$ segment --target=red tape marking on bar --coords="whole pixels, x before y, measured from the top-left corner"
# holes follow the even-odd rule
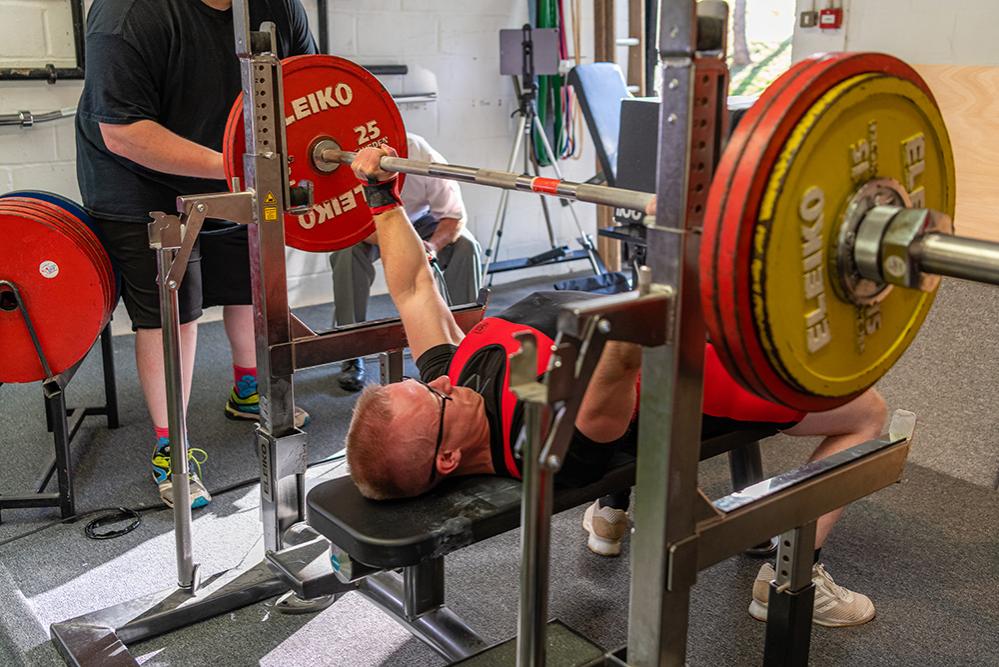
[[[545,193],[553,195],[557,195],[558,193],[557,189],[561,182],[560,180],[556,179],[539,177],[535,177],[531,183],[531,187],[532,191],[540,193]]]

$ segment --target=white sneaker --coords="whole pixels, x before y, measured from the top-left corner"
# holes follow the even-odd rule
[[[812,569],[812,581],[816,585],[813,610],[813,623],[827,627],[843,627],[864,624],[875,617],[875,606],[868,597],[862,594],[853,592],[836,584],[832,578],[821,564],[815,564]],[[770,584],[776,577],[772,564],[766,563],[761,568],[754,582],[752,593],[753,599],[749,608],[750,615],[757,620],[766,622],[770,588]]]
[[[189,483],[191,503],[191,509],[197,509],[204,507],[211,501],[212,497],[197,474],[192,471],[189,475]],[[162,502],[169,508],[173,508],[174,504],[173,497],[172,476],[157,484]]]
[[[588,533],[587,547],[593,552],[599,555],[611,557],[620,555],[622,542],[629,529],[628,515],[626,511],[609,507],[599,507],[599,501],[595,501],[586,510],[583,517],[582,526]]]

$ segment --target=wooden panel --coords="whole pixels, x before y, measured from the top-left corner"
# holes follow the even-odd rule
[[[613,0],[594,0],[594,62],[601,62],[614,61],[616,42],[616,30]],[[621,266],[621,249],[618,241],[604,237],[598,237],[597,244],[599,253],[609,271],[619,271]],[[614,226],[613,211],[609,207],[597,206],[597,229]],[[600,165],[598,160],[596,169],[600,170]]]
[[[916,69],[928,82],[943,113],[954,149],[957,177],[957,203],[955,223],[957,233],[999,242],[999,224],[996,213],[999,209],[999,113],[999,67],[939,65],[915,65]]]
[[[610,62],[614,61],[616,45],[616,31],[614,7],[614,0],[594,0],[594,62]]]

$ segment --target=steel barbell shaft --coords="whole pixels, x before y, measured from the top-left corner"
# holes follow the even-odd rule
[[[537,193],[567,199],[629,209],[643,212],[653,198],[653,194],[618,188],[548,178],[534,177],[508,172],[456,165],[419,161],[395,157],[382,157],[380,164],[385,171],[449,179],[497,188]],[[321,159],[329,163],[349,164],[357,154],[328,147],[320,151]]]
[[[910,248],[910,253],[924,272],[999,285],[999,244],[977,239],[935,233],[931,233],[915,241]]]

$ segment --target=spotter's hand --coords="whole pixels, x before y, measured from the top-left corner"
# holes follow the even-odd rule
[[[649,202],[646,207],[645,212],[648,215],[654,216],[656,212],[656,196],[654,196]]]
[[[367,147],[358,152],[351,164],[351,168],[359,180],[365,183],[374,183],[385,182],[397,178],[397,174],[386,171],[381,168],[380,162],[383,157],[397,157],[397,151],[389,145],[382,145],[377,147]]]

